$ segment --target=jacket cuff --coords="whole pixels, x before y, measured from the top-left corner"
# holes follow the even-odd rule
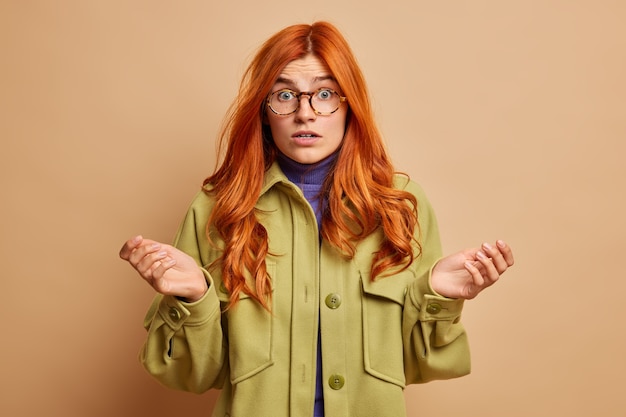
[[[203,269],[203,273],[207,281],[208,289],[201,299],[191,303],[186,302],[174,296],[163,296],[159,306],[159,314],[165,323],[175,331],[179,329],[184,325],[189,326],[200,325],[206,322],[215,314],[219,314],[220,308],[220,303],[216,293],[213,281],[207,271]]]
[[[464,303],[464,299],[454,299],[445,297],[435,292],[432,288],[430,281],[432,270],[432,266],[427,274],[417,279],[410,287],[410,298],[412,302],[419,311],[419,321],[426,321],[454,320],[460,316]]]

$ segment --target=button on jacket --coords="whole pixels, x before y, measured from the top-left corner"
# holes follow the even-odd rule
[[[415,195],[418,201],[419,239],[424,253],[407,269],[372,281],[370,277],[372,254],[378,249],[382,233],[374,233],[359,243],[353,260],[343,257],[325,241],[320,244],[315,216],[299,188],[288,180],[275,162],[265,174],[264,185],[256,206],[258,218],[268,232],[270,254],[265,260],[272,283],[272,311],[268,312],[244,293],[235,307],[223,312],[229,296],[221,280],[221,272],[207,268],[219,255],[218,249],[210,245],[205,234],[207,220],[214,203],[213,198],[201,192],[194,199],[175,239],[176,246],[196,259],[207,279],[209,290],[201,300],[187,304],[173,297],[157,295],[144,321],[148,335],[140,356],[144,367],[167,387],[200,393],[214,387],[222,390],[213,417],[308,417],[312,415],[315,391],[318,327],[321,335],[325,410],[327,417],[401,417],[406,415],[403,388],[408,384],[457,377],[469,373],[470,361],[466,334],[459,320],[463,302],[436,295],[429,284],[430,270],[441,255],[439,235],[433,211],[419,186],[404,177],[396,176],[394,185]]]

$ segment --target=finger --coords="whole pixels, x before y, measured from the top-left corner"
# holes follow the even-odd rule
[[[139,245],[140,245],[143,239],[141,235],[138,235],[125,242],[121,249],[120,248],[119,254],[120,258],[128,261],[131,254],[134,249]]]
[[[499,271],[494,264],[493,259],[488,257],[484,252],[480,251],[475,254],[479,262],[483,265],[485,272],[483,278],[486,276],[486,284],[490,285],[494,283],[499,279],[500,275]]]
[[[144,239],[135,249],[133,249],[128,258],[128,260],[136,269],[144,258],[150,254],[154,253],[161,250],[162,245],[158,242],[153,241]]]
[[[167,257],[162,260],[157,265],[152,272],[152,280],[151,284],[156,291],[163,294],[167,294],[170,290],[170,286],[168,280],[164,279],[164,276],[167,271],[176,265],[176,260],[172,258]]]
[[[468,271],[472,278],[472,281],[467,283],[464,287],[461,292],[461,298],[469,300],[475,298],[480,291],[480,289],[483,283],[482,275],[479,272],[477,266],[473,262],[467,261],[465,263],[465,269]]]
[[[152,275],[155,269],[157,269],[163,261],[169,254],[164,250],[160,250],[160,245],[157,250],[149,252],[136,264],[136,268],[140,273],[148,275]],[[150,248],[154,248],[158,245],[154,245],[154,246]]]
[[[478,265],[482,265],[480,263],[476,264],[472,262],[468,261],[466,261],[464,265],[466,270],[468,271],[472,278],[473,283],[474,285],[479,287],[483,286],[485,282],[484,279],[483,275],[479,269]]]
[[[509,265],[503,255],[498,246],[495,247],[487,243],[483,243],[482,249],[487,256],[491,258],[491,262],[492,262],[496,269],[498,274],[505,272]]]
[[[499,239],[496,243],[496,244],[505,260],[506,260],[508,266],[512,266],[514,263],[514,259],[513,255],[512,250],[509,245],[507,245],[504,241],[500,240]]]

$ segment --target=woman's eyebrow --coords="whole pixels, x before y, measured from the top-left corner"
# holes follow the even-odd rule
[[[296,87],[296,83],[292,80],[288,78],[281,76],[280,76],[276,79],[275,84],[277,84],[281,83],[286,85],[291,88],[295,88]],[[335,78],[333,76],[329,75],[324,75],[322,76],[317,76],[312,79],[311,82],[313,84],[324,81],[331,81],[336,82]]]
[[[325,75],[323,76],[318,76],[316,77],[312,80],[314,83],[324,81],[336,81],[335,78],[331,75]]]
[[[295,87],[295,83],[291,80],[290,79],[280,76],[276,79],[275,84],[285,84],[292,88]]]

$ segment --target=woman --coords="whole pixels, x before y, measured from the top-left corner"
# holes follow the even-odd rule
[[[469,372],[469,354],[466,335],[459,319],[464,299],[471,299],[494,282],[514,263],[510,247],[500,240],[442,258],[435,216],[422,190],[405,176],[395,175],[373,118],[363,76],[346,41],[331,24],[320,22],[310,25],[292,25],[273,36],[261,48],[247,70],[221,137],[227,149],[220,167],[205,182],[184,219],[173,246],[135,236],[124,244],[120,253],[158,293],[146,317],[147,339],[140,357],[146,369],[166,386],[198,393],[215,387],[223,391],[212,416],[405,416],[403,389],[407,384],[461,376]]]

